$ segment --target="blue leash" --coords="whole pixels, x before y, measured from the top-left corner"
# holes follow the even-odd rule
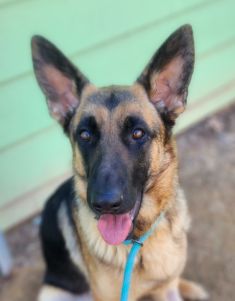
[[[124,241],[124,244],[127,245],[132,244],[132,247],[128,256],[124,272],[123,282],[122,286],[121,297],[120,301],[128,301],[128,297],[131,283],[131,278],[134,266],[134,261],[140,249],[143,245],[143,244],[155,230],[163,218],[164,216],[164,212],[161,212],[161,213],[156,220],[149,230],[137,240],[128,240]]]

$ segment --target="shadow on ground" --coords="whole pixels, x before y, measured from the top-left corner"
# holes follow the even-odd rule
[[[235,208],[234,204],[235,198],[235,105],[232,106],[189,129],[177,137],[180,161],[180,180],[188,199],[192,220],[192,225],[189,237],[189,252],[188,261],[185,272],[186,277],[201,283],[207,288],[211,296],[210,300],[217,301],[230,301],[234,299],[235,260],[235,245],[234,241],[235,233]],[[37,233],[38,225],[36,218],[10,231],[7,236],[15,262],[15,267],[10,279],[0,279],[0,301],[34,301],[41,283],[44,266],[42,261]]]

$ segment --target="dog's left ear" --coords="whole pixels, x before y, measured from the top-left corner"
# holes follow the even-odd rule
[[[178,115],[184,111],[186,103],[189,83],[192,75],[194,64],[194,45],[192,29],[190,25],[184,25],[174,32],[163,44],[155,54],[137,81],[139,83],[144,87],[150,100],[155,106],[163,118],[163,120],[173,125]]]
[[[38,83],[45,95],[50,113],[63,127],[66,132],[71,118],[71,117],[80,103],[81,95],[84,88],[89,82],[88,80],[71,62],[56,46],[41,36],[34,36],[32,39],[32,57],[34,70]]]

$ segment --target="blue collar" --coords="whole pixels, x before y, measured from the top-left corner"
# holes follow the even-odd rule
[[[134,266],[134,261],[140,249],[143,245],[143,244],[156,229],[157,227],[164,217],[165,213],[161,212],[160,214],[153,224],[150,229],[137,240],[127,240],[123,242],[126,245],[132,244],[132,247],[129,253],[126,264],[124,272],[123,281],[122,286],[121,297],[120,301],[128,301],[128,297],[131,283],[131,278]]]

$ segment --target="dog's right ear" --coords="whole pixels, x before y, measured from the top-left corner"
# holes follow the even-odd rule
[[[87,78],[51,43],[43,37],[38,36],[34,36],[31,43],[32,47],[32,56],[35,75],[40,86],[46,97],[50,113],[57,121],[59,121],[66,131],[72,116],[75,110],[79,104],[81,95],[84,88],[89,82]]]
[[[138,79],[137,82],[141,84],[147,92],[150,101],[158,111],[162,117],[166,125],[170,129],[174,124],[176,119],[185,109],[188,92],[188,88],[193,71],[194,63],[194,42],[192,29],[190,25],[184,25],[174,32],[161,46],[154,55],[147,66]]]

